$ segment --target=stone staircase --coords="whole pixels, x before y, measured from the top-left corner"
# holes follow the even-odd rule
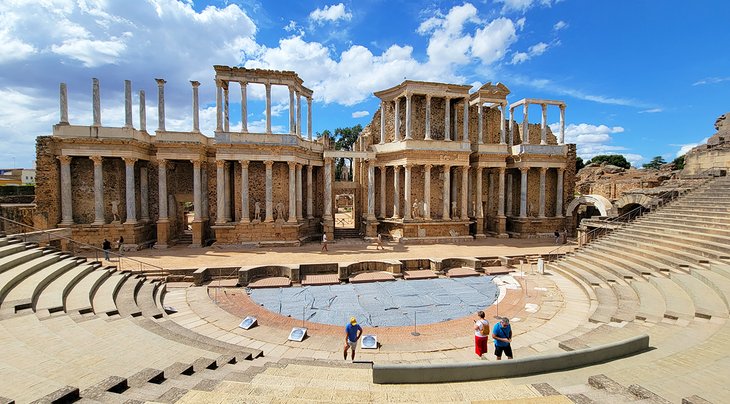
[[[336,239],[355,238],[361,238],[361,235],[358,228],[335,228],[334,233],[334,238]]]

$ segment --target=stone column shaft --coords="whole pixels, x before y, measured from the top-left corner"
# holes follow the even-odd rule
[[[484,114],[483,110],[484,108],[481,102],[477,104],[478,112],[478,144],[483,144],[483,134],[484,130],[483,126],[483,118]]]
[[[290,134],[294,135],[296,132],[295,111],[294,108],[295,103],[294,90],[290,85],[289,90],[289,126]]]
[[[96,78],[92,78],[92,102],[93,122],[93,126],[101,126],[101,118],[100,95],[100,89],[99,80]]]
[[[510,108],[509,111],[510,112],[509,117],[509,147],[512,147],[514,144],[514,129],[515,125],[514,124],[514,108]]]
[[[308,164],[307,169],[307,219],[314,219],[313,200],[313,170],[314,166]]]
[[[271,112],[271,86],[270,82],[265,84],[266,96],[266,133],[268,134],[272,133],[271,124],[272,119]]]
[[[380,177],[380,210],[379,217],[384,218],[387,216],[386,209],[386,182],[387,166],[381,166],[380,169],[381,176]]]
[[[412,123],[412,105],[411,98],[412,98],[411,94],[406,94],[406,120],[405,139],[407,140],[412,139],[411,133]]]
[[[527,215],[528,179],[528,174],[529,168],[520,168],[521,176],[521,181],[520,186],[521,184],[520,201],[520,210],[519,214],[520,218],[525,218]]]
[[[216,131],[220,133],[223,129],[222,123],[223,119],[223,114],[222,109],[223,111],[222,90],[222,85],[220,81],[216,81]]]
[[[249,206],[249,173],[248,169],[249,165],[249,161],[245,160],[240,160],[241,168],[241,200],[242,204],[241,217],[241,223],[250,223],[249,211],[250,207]]]
[[[163,79],[155,79],[157,83],[158,87],[158,131],[165,132],[165,111],[164,88],[164,84],[167,82]]]
[[[404,220],[411,220],[411,204],[412,199],[411,178],[411,170],[412,168],[410,164],[405,165],[404,183]]]
[[[266,167],[265,188],[265,207],[266,213],[264,222],[273,222],[273,176],[272,169],[274,162],[270,160],[264,162]]]
[[[468,191],[468,187],[469,167],[464,165],[461,169],[462,174],[461,195],[461,220],[469,220],[468,211],[468,197],[467,199]]]
[[[241,121],[242,125],[241,132],[246,133],[248,132],[247,121],[247,82],[240,82],[241,94]]]
[[[140,131],[145,132],[146,132],[146,103],[145,94],[144,90],[140,90],[139,93],[139,105],[140,127]]]
[[[368,160],[368,173],[367,208],[367,221],[376,221],[375,212],[375,171],[374,160]]]
[[[230,164],[226,161],[224,165],[224,182],[223,180],[224,188],[224,214],[225,222],[227,223],[232,221],[231,212],[231,183]]]
[[[564,144],[565,140],[565,105],[560,105],[560,124],[559,122],[560,127],[559,144]]]
[[[125,105],[125,123],[124,128],[133,128],[132,116],[133,112],[132,111],[132,88],[130,80],[125,80],[124,83]]]
[[[400,128],[399,102],[399,97],[394,100],[395,105],[394,108],[394,115],[395,113],[394,120],[394,141],[400,141],[400,133],[399,126]]]
[[[464,103],[463,132],[463,141],[468,143],[469,139],[469,102],[468,97],[464,99]]]
[[[393,183],[394,187],[393,202],[393,218],[395,219],[399,218],[400,213],[399,212],[400,195],[399,182],[399,174],[400,166],[393,166]]]
[[[505,117],[505,105],[501,104],[500,105],[499,107],[500,111],[500,144],[504,145],[505,143],[506,145],[506,138]]]
[[[297,115],[296,130],[296,134],[301,137],[302,133],[302,129],[301,126],[302,122],[301,107],[301,94],[297,93],[296,96],[296,111]]]
[[[193,132],[198,133],[200,132],[199,125],[199,97],[198,88],[200,84],[198,81],[190,81],[192,88],[192,105],[193,127]]]
[[[208,186],[208,177],[207,160],[203,159],[201,163],[201,215],[203,220],[206,221],[209,217],[209,209]]]
[[[450,220],[450,168],[448,165],[444,165],[444,176],[443,178],[444,182],[443,186],[442,217],[443,220]]]
[[[159,216],[158,220],[161,222],[165,222],[168,221],[168,213],[167,190],[166,162],[167,160],[158,160],[158,206]]]
[[[427,94],[426,97],[426,115],[425,120],[426,118],[425,135],[425,140],[431,140],[431,95]]]
[[[449,141],[451,140],[450,135],[450,130],[451,126],[450,119],[450,98],[446,97],[445,100],[445,111],[444,132],[444,137],[445,141]]]
[[[94,184],[95,218],[93,224],[96,225],[101,225],[105,223],[104,214],[104,204],[103,181],[103,172],[102,168],[103,156],[91,156],[90,158],[94,164]]]
[[[333,219],[332,214],[332,158],[325,158],[324,161],[324,202],[324,213],[325,217],[324,219],[328,221]]]
[[[547,168],[541,166],[540,171],[540,177],[539,200],[539,207],[538,218],[545,218],[546,186],[546,172]]]
[[[223,87],[224,109],[223,114],[224,124],[224,128],[223,128],[225,132],[230,132],[230,126],[229,103],[229,82],[225,81]]]
[[[547,143],[547,123],[546,125],[547,117],[547,105],[545,104],[541,104],[541,140],[540,144],[542,145],[546,145]]]
[[[523,112],[522,135],[522,144],[530,144],[529,133],[529,117],[528,110],[529,104],[525,103],[524,105],[523,103]]]
[[[475,177],[476,185],[476,209],[475,216],[478,218],[482,218],[484,217],[482,205],[483,205],[482,184],[482,178],[483,168],[477,166],[475,169],[476,170],[475,174],[476,178]]]
[[[140,166],[140,212],[141,220],[146,222],[150,220],[149,213],[148,194],[148,170],[147,166]]]
[[[192,160],[193,168],[193,173],[194,213],[194,221],[199,222],[202,220],[202,215],[201,174],[201,166],[202,164],[200,160]]]
[[[136,212],[135,183],[134,170],[135,163],[138,159],[130,158],[124,158],[125,164],[125,183],[126,187],[125,191],[126,207],[126,211],[127,215],[125,224],[133,224],[137,223]]]
[[[61,199],[62,220],[61,225],[71,225],[74,223],[73,218],[72,195],[72,185],[70,165],[72,158],[71,156],[57,156],[58,160],[60,161]]]
[[[498,205],[497,210],[498,208],[497,215],[502,218],[505,214],[505,171],[506,171],[504,167],[499,167],[498,188]]]
[[[426,221],[431,219],[431,173],[432,165],[428,164],[424,166],[424,209],[423,216]]]
[[[564,179],[564,169],[560,168],[557,171],[557,182],[556,205],[556,217],[563,217],[563,197],[564,187],[563,183]]]
[[[222,224],[226,222],[225,217],[225,196],[224,198],[225,190],[225,182],[224,178],[225,162],[224,160],[217,160],[216,163],[216,224]]]
[[[506,211],[506,215],[508,216],[512,216],[513,212],[513,175],[508,173],[507,178],[507,189],[506,204],[507,202]]]
[[[289,206],[288,223],[296,223],[297,219],[296,202],[296,162],[288,162],[289,170]]]
[[[312,139],[312,99],[308,97],[307,98],[307,128],[308,140],[311,141]]]
[[[68,115],[68,98],[67,87],[66,83],[60,83],[60,119],[59,124],[69,124]]]
[[[381,112],[380,117],[380,137],[379,144],[384,144],[385,142],[385,127],[386,121],[385,110],[386,102],[381,100],[380,111]]]
[[[296,220],[303,220],[303,201],[302,178],[302,165],[297,163],[296,168]]]

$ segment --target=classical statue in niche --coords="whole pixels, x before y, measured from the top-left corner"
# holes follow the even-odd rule
[[[452,220],[455,220],[457,217],[457,206],[456,201],[452,201],[451,204],[451,214]]]
[[[284,205],[282,202],[278,202],[276,205],[276,220],[277,222],[286,220],[285,219],[284,216]]]
[[[254,218],[253,222],[258,223],[261,221],[261,209],[260,202],[256,201],[254,204]]]
[[[119,213],[119,206],[118,208],[119,202],[117,201],[111,201],[111,211],[113,215],[113,219],[112,223],[118,223],[120,222]]]
[[[420,217],[420,205],[418,200],[416,198],[412,206],[412,216],[415,220],[416,219]]]

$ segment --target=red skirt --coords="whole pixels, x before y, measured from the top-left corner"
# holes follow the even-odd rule
[[[488,352],[488,337],[484,337],[476,336],[475,334],[475,351],[476,355],[481,357],[484,354]]]

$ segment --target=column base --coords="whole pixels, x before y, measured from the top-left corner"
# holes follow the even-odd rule
[[[132,225],[132,226],[137,224],[138,222],[135,220],[132,221],[128,220],[124,222],[123,225]]]
[[[73,221],[62,221],[57,225],[61,227],[66,227],[71,226],[75,224]]]
[[[106,224],[104,221],[95,221],[90,224],[93,226],[102,226]]]
[[[167,248],[170,240],[169,237],[169,221],[166,219],[162,219],[157,221],[157,242],[156,246],[159,248]]]
[[[193,240],[192,242],[192,246],[199,247],[203,245],[203,221],[194,221],[191,223]]]

